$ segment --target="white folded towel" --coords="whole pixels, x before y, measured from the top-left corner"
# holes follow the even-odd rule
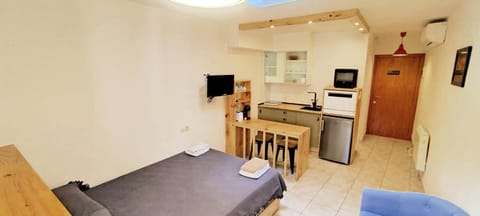
[[[185,151],[185,153],[195,157],[203,154],[209,151],[209,149],[210,149],[208,144],[199,144],[194,146],[193,146],[189,148]]]
[[[246,177],[256,179],[260,178],[265,172],[267,172],[270,167],[267,163],[267,165],[261,169],[257,170],[255,173],[251,173],[243,170],[241,169],[240,168],[239,174],[240,174]]]
[[[267,160],[260,159],[260,158],[255,157],[250,160],[246,162],[241,166],[241,170],[245,171],[249,173],[254,173],[261,169],[262,169],[269,164]]]

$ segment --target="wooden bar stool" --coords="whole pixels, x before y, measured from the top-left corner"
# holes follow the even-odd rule
[[[288,140],[288,147],[290,163],[291,173],[294,174],[294,168],[295,154],[295,150],[299,149],[298,148],[298,140],[290,138]],[[277,162],[278,156],[280,149],[282,149],[282,158],[284,162],[285,160],[285,139],[282,139],[277,142],[277,148],[275,160],[275,164]]]
[[[265,135],[265,146],[264,159],[268,159],[268,145],[269,143],[272,148],[272,152],[273,150],[273,134],[267,133]],[[255,142],[257,146],[257,153],[260,154],[261,149],[263,141],[263,132],[261,132],[259,131],[255,137]],[[253,158],[252,157],[253,151],[253,145],[252,148],[250,150],[250,154],[249,159]]]

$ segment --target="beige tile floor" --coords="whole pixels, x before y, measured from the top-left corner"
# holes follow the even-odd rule
[[[411,142],[407,141],[375,136],[367,135],[363,141],[358,144],[356,148],[357,152],[355,160],[348,166],[335,163],[319,159],[316,153],[311,153],[309,160],[309,168],[301,179],[296,182],[292,176],[284,176],[288,189],[275,216],[308,216],[312,215],[319,216],[358,216],[361,202],[362,190],[367,187],[401,191],[412,191],[423,192],[423,187],[414,168],[410,153],[412,146]]]

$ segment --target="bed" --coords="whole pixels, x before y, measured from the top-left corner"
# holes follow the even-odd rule
[[[278,172],[271,169],[258,179],[252,179],[241,176],[237,173],[245,160],[214,150],[210,151],[198,157],[193,157],[180,153],[164,160],[99,185],[83,192],[79,192],[78,187],[71,184],[52,190],[73,215],[90,215],[101,216],[105,215],[122,216],[155,216],[159,215],[198,216],[217,216],[225,215],[232,216],[257,215],[273,202],[278,202],[286,188],[285,182]],[[87,200],[95,205],[89,207],[78,200]],[[81,196],[80,199],[74,196]]]

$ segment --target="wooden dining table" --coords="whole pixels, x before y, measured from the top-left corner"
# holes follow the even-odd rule
[[[227,153],[234,154],[234,155],[238,152],[236,148],[241,148],[242,155],[240,156],[246,159],[247,145],[250,150],[255,140],[255,136],[249,136],[252,134],[263,133],[263,138],[262,145],[266,146],[265,138],[267,133],[273,134],[273,152],[276,152],[278,147],[277,140],[277,136],[284,136],[287,144],[289,139],[298,139],[298,146],[295,172],[296,174],[295,179],[299,179],[304,173],[308,167],[308,158],[310,146],[310,128],[302,126],[295,125],[277,122],[258,119],[252,119],[236,122],[232,122],[230,125],[230,130],[232,133],[230,137],[230,145],[227,146]],[[283,163],[283,175],[287,175],[287,163]],[[273,162],[272,167],[275,168],[276,154],[273,154]],[[283,152],[284,156],[283,158],[288,158],[286,148]],[[256,152],[256,148],[253,148],[253,155],[260,153]]]
[[[10,215],[35,216],[42,215],[69,216],[71,215],[66,208],[54,194],[14,145],[0,146],[0,215],[5,216]]]

